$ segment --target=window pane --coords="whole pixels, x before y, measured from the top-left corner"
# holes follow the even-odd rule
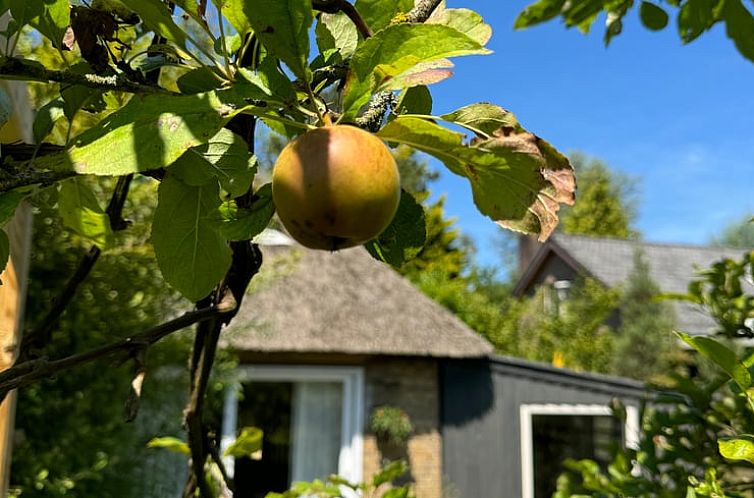
[[[283,492],[295,481],[321,479],[338,472],[338,465],[342,436],[343,383],[338,382],[251,382],[244,385],[243,397],[239,404],[238,427],[255,426],[264,430],[262,460],[255,461],[245,458],[235,459],[235,473],[236,495],[251,498],[263,498],[270,491]]]
[[[262,455],[261,461],[242,458],[235,460],[235,480],[237,496],[253,498],[263,498],[269,491],[282,492],[288,488],[290,473],[290,438],[291,410],[293,385],[290,383],[266,382],[254,382],[243,385],[243,399],[239,402],[238,427],[253,426],[261,428],[264,432]]]
[[[593,459],[605,467],[609,461],[611,445],[621,444],[623,440],[623,423],[613,416],[567,415],[532,415],[533,454],[534,464],[535,498],[550,498],[556,489],[556,479],[564,470],[563,461],[567,459]]]

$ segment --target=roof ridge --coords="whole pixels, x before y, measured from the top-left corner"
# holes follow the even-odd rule
[[[725,246],[707,245],[695,243],[673,242],[666,242],[650,241],[639,239],[625,239],[616,237],[585,235],[587,234],[574,234],[556,233],[554,235],[555,239],[560,238],[576,238],[599,241],[613,242],[658,247],[668,247],[715,251],[725,250],[734,251],[745,251],[754,250],[754,248],[749,249],[730,246]]]

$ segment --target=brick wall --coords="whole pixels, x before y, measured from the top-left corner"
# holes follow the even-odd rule
[[[415,483],[414,488],[418,498],[442,498],[442,444],[440,432],[438,367],[436,361],[420,359],[377,359],[367,363],[365,370],[366,397],[364,452],[364,476],[367,481],[378,471],[384,459],[394,460],[400,458],[407,460],[410,466],[410,474],[408,478]],[[373,409],[385,405],[395,406],[405,411],[410,417],[414,430],[405,448],[380,442],[369,429],[369,419]]]

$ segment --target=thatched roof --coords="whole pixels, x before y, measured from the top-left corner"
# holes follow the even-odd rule
[[[299,246],[280,247],[263,246],[264,262],[261,273],[255,278],[241,309],[223,335],[225,344],[238,351],[273,353],[334,353],[380,355],[401,355],[458,358],[479,357],[492,353],[492,346],[448,311],[424,295],[409,282],[389,267],[372,259],[361,247],[332,253],[308,250]]]

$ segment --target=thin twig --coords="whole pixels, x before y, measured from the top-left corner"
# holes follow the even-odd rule
[[[97,348],[60,359],[51,361],[45,358],[30,360],[16,365],[11,368],[0,373],[0,402],[10,390],[26,386],[38,380],[52,376],[80,365],[86,364],[117,353],[130,351],[150,345],[177,331],[197,323],[203,322],[236,311],[217,307],[210,307],[185,313],[179,317],[151,328],[145,331]]]
[[[20,79],[28,81],[53,82],[64,83],[109,91],[117,91],[136,94],[152,94],[181,95],[158,86],[134,82],[120,75],[104,76],[93,74],[78,74],[68,70],[52,70],[42,67],[39,62],[10,57],[0,57],[0,79]]]

